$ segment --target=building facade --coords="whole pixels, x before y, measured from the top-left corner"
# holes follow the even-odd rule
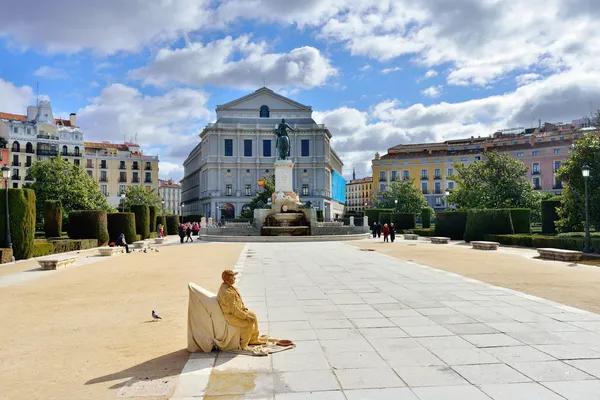
[[[349,211],[362,211],[372,203],[372,191],[373,179],[372,177],[368,177],[356,179],[353,174],[353,179],[346,184],[346,209]]]
[[[600,134],[595,128],[579,128],[575,125],[563,125],[545,124],[542,128],[523,130],[523,129],[499,131],[488,137],[483,137],[453,140],[437,143],[412,144],[394,146],[383,156],[376,155],[372,161],[373,181],[373,194],[376,198],[380,192],[385,190],[392,182],[402,179],[411,179],[427,198],[429,206],[438,209],[446,208],[445,199],[447,190],[454,189],[455,184],[452,178],[455,163],[466,164],[485,159],[485,152],[490,151],[508,152],[511,156],[523,162],[528,168],[527,176],[536,190],[546,191],[556,194],[562,193],[562,184],[556,177],[556,172],[563,162],[568,159],[572,143],[586,133]]]
[[[127,186],[143,186],[148,190],[158,190],[159,186],[158,172],[159,168],[159,161],[158,156],[145,155],[138,144],[131,143],[118,144],[106,142],[84,142],[85,158],[83,166],[89,176],[98,183],[101,191],[106,195],[108,203],[115,208],[121,204],[121,195]]]
[[[84,137],[82,130],[76,125],[76,114],[70,114],[69,120],[54,118],[51,103],[47,101],[40,101],[37,106],[28,106],[26,115],[4,113],[0,112],[0,137],[7,146],[7,157],[2,159],[2,163],[11,167],[11,187],[18,188],[33,183],[33,178],[28,171],[34,161],[48,159],[55,156],[61,156],[67,161],[76,165],[82,165],[83,161]]]
[[[261,188],[259,181],[272,178],[277,157],[275,130],[283,117],[293,129],[289,134],[291,143],[290,158],[294,163],[293,186],[303,202],[310,201],[314,206],[323,210],[325,218],[341,217],[343,213],[345,196],[339,187],[343,164],[330,145],[332,135],[324,125],[315,123],[312,117],[312,108],[277,94],[266,88],[261,88],[253,93],[216,108],[217,121],[207,125],[200,134],[200,142],[190,153],[184,163],[184,177],[182,181],[182,201],[185,205],[184,214],[200,214],[219,219],[235,218],[244,210],[251,199]]]
[[[159,194],[163,201],[163,209],[166,214],[172,214],[181,215],[181,187],[179,183],[175,182],[171,179],[167,180],[159,180]]]

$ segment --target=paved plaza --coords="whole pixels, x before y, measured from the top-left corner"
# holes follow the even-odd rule
[[[484,283],[448,272],[422,266],[342,243],[312,243],[308,244],[247,244],[235,268],[241,272],[239,287],[247,306],[259,316],[261,331],[275,337],[295,340],[296,349],[264,357],[237,356],[225,353],[192,354],[179,378],[173,399],[317,399],[321,400],[396,399],[401,400],[556,399],[589,400],[600,398],[600,316],[592,313]]]

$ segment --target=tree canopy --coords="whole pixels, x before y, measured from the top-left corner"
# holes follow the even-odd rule
[[[471,164],[454,163],[455,173],[452,177],[456,185],[447,199],[449,204],[453,204],[460,209],[486,209],[509,208],[528,208],[532,210],[538,210],[541,197],[540,193],[535,190],[526,176],[528,169],[521,161],[513,158],[508,153],[486,152],[487,161],[476,161]]]
[[[427,201],[421,190],[414,185],[414,179],[406,179],[391,183],[388,189],[380,193],[381,199],[376,202],[376,206],[379,208],[389,208],[402,213],[420,213],[423,208],[427,206]],[[394,200],[398,200],[397,205]]]
[[[253,218],[253,213],[254,209],[260,208],[265,206],[271,198],[274,192],[275,188],[274,176],[267,177],[263,177],[264,184],[263,191],[257,192],[257,193],[248,204],[248,208],[240,214],[244,218]]]
[[[127,186],[125,189],[126,198],[124,204],[125,209],[129,209],[133,205],[162,206],[162,201],[161,197],[157,193],[156,189],[148,190],[143,186]]]
[[[36,212],[38,222],[42,221],[44,214],[44,205],[46,200],[60,200],[62,204],[64,217],[68,216],[68,212],[79,210],[110,210],[111,208],[107,202],[106,197],[100,190],[98,185],[85,171],[81,166],[72,164],[59,157],[54,157],[49,160],[35,161],[29,170],[36,181],[31,185],[36,195]]]

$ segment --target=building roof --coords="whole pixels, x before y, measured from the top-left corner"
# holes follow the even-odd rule
[[[261,125],[267,125],[272,127],[277,125],[281,122],[281,118],[242,118],[222,117],[217,120],[216,123],[230,124]],[[296,124],[301,125],[314,125],[317,123],[311,118],[286,118],[286,123],[292,125]]]
[[[312,107],[304,105],[274,92],[273,90],[263,87],[254,92],[242,97],[222,105],[217,105],[217,111],[229,108],[235,105],[243,102],[263,94],[267,94],[284,102],[306,111],[312,111]]]
[[[107,141],[102,141],[104,142],[84,142],[84,147],[95,148],[113,148],[118,150],[129,151],[129,146],[135,147],[139,147],[139,145],[134,143],[111,143]]]
[[[3,119],[17,121],[27,122],[28,120],[26,115],[16,114],[1,112],[0,113],[0,119]],[[58,118],[56,118],[55,121],[56,124],[62,126],[72,126],[70,120],[66,120]]]
[[[171,179],[172,180],[165,180],[159,179],[159,187],[179,188],[181,188],[181,186],[179,183],[175,182]]]
[[[373,178],[369,176],[369,177],[360,178],[356,179],[353,179],[347,182],[347,185],[355,184],[359,184],[370,183],[373,181]]]

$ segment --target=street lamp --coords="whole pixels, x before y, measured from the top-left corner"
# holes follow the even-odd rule
[[[12,242],[10,230],[9,202],[8,189],[8,181],[10,178],[10,169],[6,164],[1,168],[2,172],[2,176],[6,184],[5,183],[6,190],[5,188],[6,196],[6,231],[7,229],[6,236],[6,248],[12,249]],[[13,255],[11,261],[15,262],[14,261],[14,257]]]
[[[588,194],[588,179],[590,175],[590,167],[586,164],[584,164],[581,169],[584,180],[585,194],[585,239],[583,253],[591,253],[592,249],[590,246],[590,232],[589,217]]]
[[[183,224],[183,213],[185,204],[182,201],[181,206],[181,221]]]
[[[395,205],[394,212],[398,211],[397,210],[398,199],[395,199],[394,201]]]
[[[120,196],[121,200],[122,212],[124,212],[124,205],[126,197],[126,193],[124,192],[122,192]]]
[[[164,210],[165,200],[163,200],[161,201],[162,207],[162,214],[164,217],[165,213]]]

